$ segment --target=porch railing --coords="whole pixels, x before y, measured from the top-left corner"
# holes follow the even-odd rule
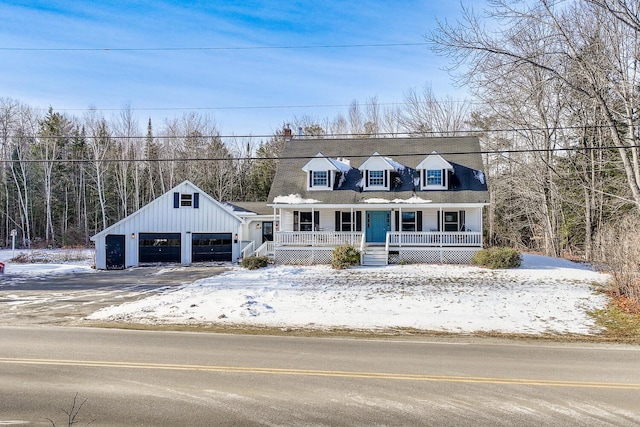
[[[254,241],[244,242],[245,241],[242,242],[244,246],[241,251],[241,257],[244,258],[248,257],[253,255],[255,251],[255,243]]]
[[[323,231],[316,231],[314,232],[276,232],[274,235],[274,244],[277,246],[324,246],[331,247],[348,244],[358,247],[364,233],[360,232],[345,232]]]
[[[465,232],[388,232],[385,244],[386,249],[400,247],[482,247],[482,236],[480,232],[463,231]],[[274,236],[275,247],[286,246],[334,247],[340,245],[349,244],[355,247],[363,246],[365,235],[361,232],[347,232],[318,231],[314,232],[276,232]]]
[[[274,252],[274,242],[272,241],[266,241],[259,247],[255,250],[255,256],[272,256]]]
[[[388,232],[387,237],[388,247],[395,247],[410,246],[414,247],[418,246],[433,247],[457,246],[482,247],[482,236],[480,232],[462,231],[464,232]]]

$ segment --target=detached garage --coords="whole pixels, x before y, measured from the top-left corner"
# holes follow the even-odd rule
[[[237,262],[240,253],[241,229],[242,219],[190,182],[185,181],[132,214],[92,237],[96,248],[96,269],[121,269],[148,263],[180,263],[186,265],[195,262]]]

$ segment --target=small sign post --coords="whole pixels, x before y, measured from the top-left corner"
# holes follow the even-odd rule
[[[15,258],[15,243],[17,234],[17,230],[16,229],[12,229],[10,233],[10,234],[12,238],[12,258]]]

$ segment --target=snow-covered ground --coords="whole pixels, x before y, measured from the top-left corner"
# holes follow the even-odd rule
[[[85,273],[95,271],[92,267],[93,263],[94,251],[87,249],[68,249],[46,250],[5,250],[0,250],[0,262],[5,262],[5,274],[10,275],[35,276],[43,276],[49,274],[62,274]],[[24,257],[32,261],[28,263],[14,263],[10,261],[13,257],[20,257]]]
[[[157,324],[222,324],[264,326],[287,328],[323,328],[382,329],[406,328],[466,333],[480,331],[533,334],[546,333],[568,333],[587,334],[597,332],[588,311],[606,306],[607,297],[598,291],[599,285],[605,283],[608,276],[576,263],[537,255],[524,255],[524,263],[519,269],[491,270],[468,266],[436,265],[401,265],[382,267],[358,267],[345,270],[334,270],[327,266],[277,266],[251,271],[236,267],[230,272],[204,279],[136,301],[101,309],[89,316],[90,320],[118,321]],[[89,262],[63,262],[56,264],[9,264],[7,271],[43,274],[82,274],[90,271]],[[0,251],[0,260],[7,259],[5,251]]]

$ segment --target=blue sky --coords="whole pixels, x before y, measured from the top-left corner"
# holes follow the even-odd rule
[[[3,23],[0,30],[0,97],[10,97],[34,107],[54,109],[80,115],[91,105],[108,117],[127,104],[132,107],[142,124],[151,116],[157,128],[161,119],[182,115],[188,108],[211,114],[223,135],[267,135],[294,117],[332,118],[340,112],[346,115],[347,105],[356,100],[362,103],[375,96],[381,104],[400,102],[408,89],[431,85],[438,96],[464,97],[464,92],[451,86],[449,77],[442,69],[447,60],[433,55],[426,46],[406,46],[295,48],[302,46],[328,46],[423,43],[425,34],[435,26],[436,19],[456,20],[460,13],[460,4],[455,1],[406,0],[334,1],[79,1],[75,0],[17,1],[0,1],[0,13]]]

